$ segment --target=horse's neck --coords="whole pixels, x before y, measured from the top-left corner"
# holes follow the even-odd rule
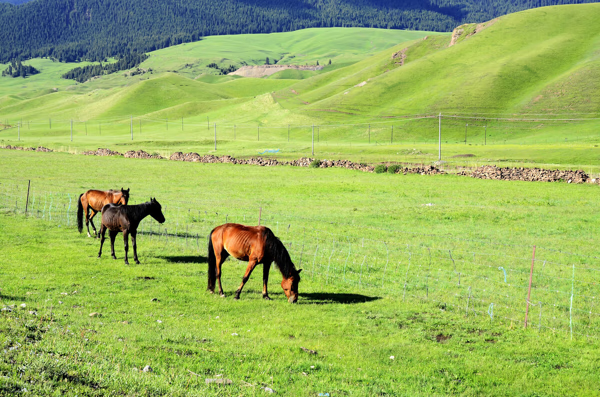
[[[115,192],[109,191],[107,195],[107,197],[111,203],[117,204],[120,199],[120,195],[119,194]]]
[[[151,214],[151,205],[148,203],[145,203],[134,206],[129,207],[131,208],[135,207],[135,210],[131,217],[133,222],[139,223],[146,217]]]

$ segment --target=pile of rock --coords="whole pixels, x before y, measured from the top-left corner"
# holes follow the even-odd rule
[[[515,168],[491,166],[481,166],[472,171],[462,171],[458,174],[480,179],[508,180],[554,182],[563,181],[570,183],[584,183],[588,181],[589,177],[584,171],[580,170],[573,171],[571,170],[549,170],[537,168]]]
[[[302,167],[309,167],[313,159],[309,158],[305,158],[303,157],[297,160],[293,160],[287,163],[287,164],[291,166]]]
[[[53,152],[53,150],[45,147],[40,146],[35,149],[36,152]]]
[[[17,146],[7,145],[5,146],[0,146],[0,148],[11,150],[31,151],[42,152],[54,152],[51,149],[40,146],[38,148],[28,147],[23,147]]]
[[[131,150],[132,151],[127,151],[124,155],[124,157],[128,158],[147,159],[163,159],[163,157],[157,154],[152,155],[142,150],[135,151]]]
[[[351,161],[347,160],[320,160],[319,168],[328,168],[332,167],[343,168],[362,171],[365,172],[373,172],[375,167],[362,163],[355,163]],[[309,164],[314,160],[312,159],[306,159],[309,160]]]
[[[412,168],[406,167],[400,167],[395,173],[401,173],[405,175],[408,174],[433,175],[446,174],[446,172],[437,168],[437,167],[431,165],[421,166]]]
[[[175,152],[174,154],[170,156],[169,160],[176,161],[198,162],[200,162],[200,155],[197,153],[190,152],[185,154],[181,152]]]
[[[122,153],[105,148],[99,148],[95,151],[85,151],[81,154],[87,155],[98,156],[122,156]]]

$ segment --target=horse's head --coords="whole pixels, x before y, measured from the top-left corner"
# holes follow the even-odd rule
[[[129,199],[129,195],[130,189],[126,189],[121,188],[121,197],[117,204],[123,205],[127,205]]]
[[[162,212],[162,208],[160,204],[155,198],[151,198],[150,202],[151,204],[151,210],[150,215],[157,221],[161,224],[165,222],[165,218]]]
[[[298,299],[298,283],[300,282],[300,278],[299,274],[302,270],[302,269],[294,273],[290,278],[283,278],[281,285],[287,298],[288,298],[288,302],[292,303],[296,303]]]

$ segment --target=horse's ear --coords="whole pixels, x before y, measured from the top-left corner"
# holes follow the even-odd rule
[[[302,272],[303,269],[301,269],[297,271],[297,275],[298,274],[301,272]]]

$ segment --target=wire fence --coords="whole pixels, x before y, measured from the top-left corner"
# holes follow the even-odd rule
[[[599,257],[569,252],[552,248],[501,244],[487,240],[467,239],[395,231],[390,229],[375,229],[382,238],[373,239],[373,228],[339,223],[334,225],[324,220],[298,217],[245,206],[240,203],[226,203],[215,206],[212,201],[197,201],[192,203],[162,203],[167,222],[160,224],[148,217],[142,222],[138,231],[138,244],[146,241],[172,248],[183,254],[206,256],[206,237],[214,227],[227,222],[257,224],[260,215],[260,224],[270,227],[286,246],[297,267],[304,269],[302,277],[325,285],[329,284],[379,295],[393,296],[397,299],[430,302],[440,308],[467,317],[475,316],[522,326],[528,310],[528,324],[541,332],[550,332],[567,337],[600,338],[600,308],[597,303],[600,280]],[[72,229],[76,235],[76,211],[79,194],[53,191],[21,184],[1,183],[4,193],[0,198],[0,211],[36,217],[54,226]],[[95,224],[101,223],[98,215]]]
[[[111,138],[117,142],[149,139],[172,139],[174,133],[186,135],[200,141],[252,141],[268,143],[294,142],[328,144],[352,142],[379,145],[402,143],[437,142],[441,128],[441,143],[473,145],[566,143],[598,143],[600,138],[595,127],[600,121],[600,114],[585,114],[574,117],[559,114],[551,115],[536,115],[530,114],[514,115],[452,114],[418,114],[384,117],[368,122],[319,123],[315,124],[287,124],[279,125],[255,123],[238,123],[228,120],[212,120],[208,117],[205,123],[198,119],[144,117],[132,116],[98,120],[84,120],[57,118],[39,119],[12,119],[0,118],[0,137],[19,141],[43,136],[66,141],[84,142],[95,137]]]

